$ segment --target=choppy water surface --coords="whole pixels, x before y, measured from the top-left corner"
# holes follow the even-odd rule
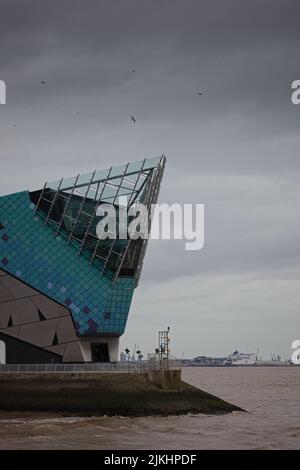
[[[218,416],[194,415],[162,417],[133,418],[117,417],[60,417],[52,415],[4,413],[0,413],[0,449],[7,449],[181,449],[300,449],[300,367],[270,367],[248,368],[183,368],[183,379],[194,385],[248,410],[249,413],[236,412],[230,415]]]

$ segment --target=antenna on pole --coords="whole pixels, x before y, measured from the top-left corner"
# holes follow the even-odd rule
[[[170,348],[170,327],[167,327],[167,330],[161,331],[159,331],[159,347],[158,349],[161,368],[169,368]]]

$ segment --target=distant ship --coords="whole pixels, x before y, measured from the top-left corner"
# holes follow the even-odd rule
[[[237,350],[231,354],[227,357],[223,363],[223,365],[254,365],[256,362],[256,357],[254,353],[241,353]]]

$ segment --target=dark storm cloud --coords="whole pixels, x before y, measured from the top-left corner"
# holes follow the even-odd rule
[[[151,242],[144,269],[143,279],[151,293],[157,288],[166,312],[173,312],[172,291],[183,284],[188,292],[186,299],[191,309],[199,307],[189,299],[208,296],[211,302],[201,306],[208,316],[214,314],[214,291],[220,287],[219,303],[237,315],[244,299],[235,304],[239,291],[230,290],[231,296],[226,294],[226,276],[234,282],[240,278],[249,282],[254,319],[260,320],[259,305],[255,303],[255,292],[261,292],[262,286],[271,294],[274,278],[281,280],[300,265],[298,236],[300,223],[298,204],[300,195],[299,132],[300,108],[290,103],[290,83],[300,78],[299,33],[300,2],[290,0],[134,0],[50,0],[0,0],[0,79],[7,81],[7,105],[0,107],[0,127],[1,193],[40,187],[44,181],[104,167],[109,164],[167,153],[168,161],[160,200],[171,202],[196,202],[206,204],[205,249],[196,253],[185,252],[181,242]],[[283,291],[286,312],[296,289],[288,285]],[[269,305],[269,312],[277,310],[278,298]],[[137,290],[137,297],[150,303],[142,290]],[[162,281],[168,293],[169,303],[159,286]],[[293,298],[292,325],[294,322],[297,300]],[[251,283],[252,275],[260,279],[255,287]],[[130,122],[130,115],[137,117],[136,126]],[[219,283],[213,276],[225,276]],[[180,315],[175,307],[174,322]],[[199,98],[197,91],[205,93]]]
[[[41,2],[37,0],[1,0],[2,22],[1,33],[8,36],[15,35],[20,37],[42,32],[45,38],[47,34],[66,40],[65,45],[76,42],[77,49],[87,45],[93,49],[106,48],[112,45],[121,43],[125,47],[124,40],[132,43],[147,40],[156,41],[154,33],[165,39],[170,38],[175,42],[186,43],[193,49],[205,49],[209,46],[226,47],[241,47],[243,43],[266,42],[285,36],[291,39],[298,39],[298,25],[299,3],[294,0],[254,0],[250,2],[234,0],[227,0],[223,2],[219,0],[188,0],[183,3],[181,0],[115,0],[111,1],[91,0],[53,0],[49,2]],[[208,44],[199,42],[198,38],[205,37],[209,32],[210,40]]]
[[[228,1],[139,1],[54,1],[48,2],[28,1],[1,1],[2,21],[0,31],[1,55],[1,72],[9,87],[8,91],[11,105],[21,103],[25,121],[29,113],[33,125],[39,129],[41,109],[37,112],[35,106],[42,108],[47,115],[49,131],[56,131],[59,125],[72,130],[76,125],[66,112],[69,106],[71,114],[78,106],[83,108],[86,127],[92,129],[96,121],[101,127],[122,126],[129,113],[135,113],[140,121],[154,127],[169,123],[171,130],[176,125],[179,129],[181,143],[186,135],[206,153],[209,149],[203,136],[208,136],[214,156],[203,160],[191,155],[190,160],[199,169],[215,171],[220,168],[224,171],[242,170],[262,172],[264,168],[259,155],[253,150],[251,159],[241,158],[238,144],[226,154],[226,135],[219,134],[224,140],[224,159],[213,150],[214,143],[206,128],[217,127],[217,133],[223,125],[223,120],[245,140],[262,139],[278,130],[289,133],[297,128],[297,110],[291,107],[289,99],[289,84],[299,71],[298,46],[299,33],[298,23],[299,3],[295,1],[254,1],[250,2]],[[281,170],[283,165],[298,168],[296,152],[292,151],[286,162],[279,155],[265,156],[268,170]],[[165,152],[173,154],[171,139],[162,143]],[[45,79],[48,83],[42,90],[38,88],[39,81]],[[204,97],[197,99],[197,90],[205,91]],[[130,74],[132,67],[137,69],[136,76]],[[175,163],[180,166],[180,158]]]
[[[212,81],[215,95],[222,91],[222,101],[244,100],[248,97],[245,91],[255,78],[258,82],[261,75],[255,75],[255,68],[266,66],[274,68],[274,55],[283,59],[279,70],[278,63],[269,87],[264,87],[264,96],[271,92],[287,65],[298,67],[296,50],[299,37],[298,19],[300,7],[297,1],[263,1],[242,2],[228,0],[224,2],[218,1],[156,1],[80,1],[76,0],[43,2],[28,0],[24,2],[12,0],[1,0],[1,67],[3,72],[33,66],[40,59],[41,72],[48,62],[50,78],[60,83],[57,92],[67,87],[71,93],[72,86],[95,86],[101,93],[101,84],[114,86],[129,79],[128,73],[137,61],[137,72],[150,72],[150,78],[155,77],[155,73],[169,75],[175,78],[184,76],[188,88],[195,73],[200,87]],[[237,72],[242,83],[235,80],[224,89],[220,81],[223,73],[228,80]],[[251,63],[251,56],[256,55],[257,62]],[[236,65],[232,71],[232,60]],[[257,95],[262,94],[258,86]],[[264,75],[266,83],[270,78]],[[96,72],[101,70],[101,77]]]

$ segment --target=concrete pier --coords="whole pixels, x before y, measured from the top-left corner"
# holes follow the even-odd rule
[[[173,370],[161,371],[157,370],[144,373],[133,374],[121,373],[30,373],[23,374],[0,373],[0,411],[38,411],[82,415],[115,415],[132,416],[165,415],[192,413],[223,414],[241,409],[180,380],[180,371]]]
[[[174,370],[172,369],[168,370],[161,369],[156,370],[149,370],[148,374],[148,378],[151,383],[160,388],[164,390],[176,390],[180,389],[182,385],[181,376],[181,369]]]

